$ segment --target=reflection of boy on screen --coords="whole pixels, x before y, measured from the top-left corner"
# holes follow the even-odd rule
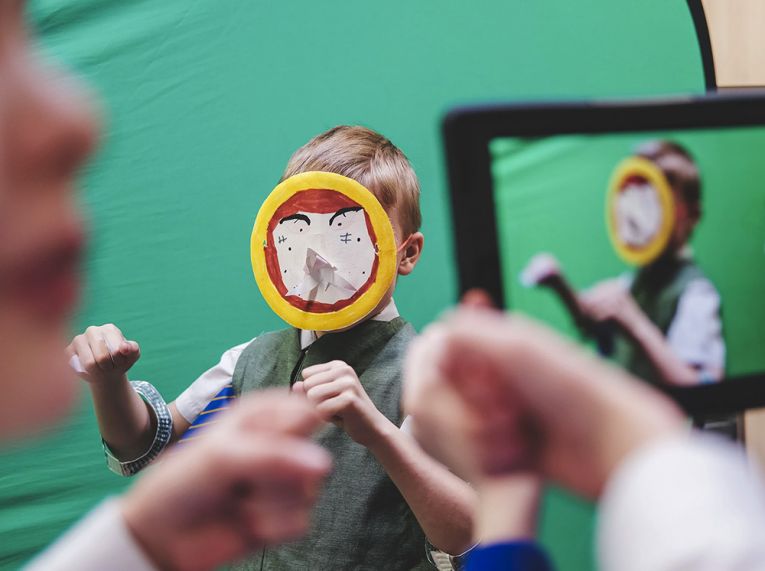
[[[651,141],[640,146],[636,151],[636,156],[652,161],[663,173],[672,189],[675,201],[675,221],[669,244],[660,256],[628,279],[618,278],[599,283],[579,297],[580,306],[585,315],[597,321],[612,321],[619,327],[614,349],[614,359],[637,376],[651,382],[684,385],[718,381],[724,375],[725,351],[720,314],[720,297],[715,287],[695,263],[688,242],[701,216],[701,183],[697,166],[688,151],[676,143],[665,141]]]

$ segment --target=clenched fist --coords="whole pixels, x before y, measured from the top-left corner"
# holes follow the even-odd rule
[[[338,360],[309,367],[302,371],[303,381],[294,384],[293,393],[304,394],[323,420],[333,422],[344,429],[353,440],[368,447],[387,428],[391,426],[390,422],[376,407],[363,388],[354,369],[343,361]]]
[[[118,327],[112,324],[108,324],[100,326],[89,326],[84,333],[76,336],[67,349],[70,356],[76,357],[80,365],[78,372],[82,378],[88,382],[96,384],[112,382],[123,377],[140,357],[140,349],[138,343],[126,339]]]

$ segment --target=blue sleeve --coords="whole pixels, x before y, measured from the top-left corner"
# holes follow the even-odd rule
[[[479,545],[468,554],[464,571],[553,571],[553,567],[547,555],[537,543],[532,541],[511,541],[513,542]]]

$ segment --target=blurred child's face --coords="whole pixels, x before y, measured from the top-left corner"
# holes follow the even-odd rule
[[[0,389],[0,441],[53,420],[68,409],[77,388],[63,353],[68,333],[67,321],[77,299],[79,286],[78,263],[83,243],[83,228],[75,200],[75,181],[79,169],[92,150],[96,137],[96,125],[90,106],[72,79],[45,66],[34,53],[24,25],[24,2],[17,0],[0,0]]]

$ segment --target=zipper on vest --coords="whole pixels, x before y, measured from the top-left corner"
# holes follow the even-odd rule
[[[311,346],[302,349],[298,360],[291,374],[290,383],[290,389],[299,379],[300,373],[302,372],[304,359],[307,353]]]

